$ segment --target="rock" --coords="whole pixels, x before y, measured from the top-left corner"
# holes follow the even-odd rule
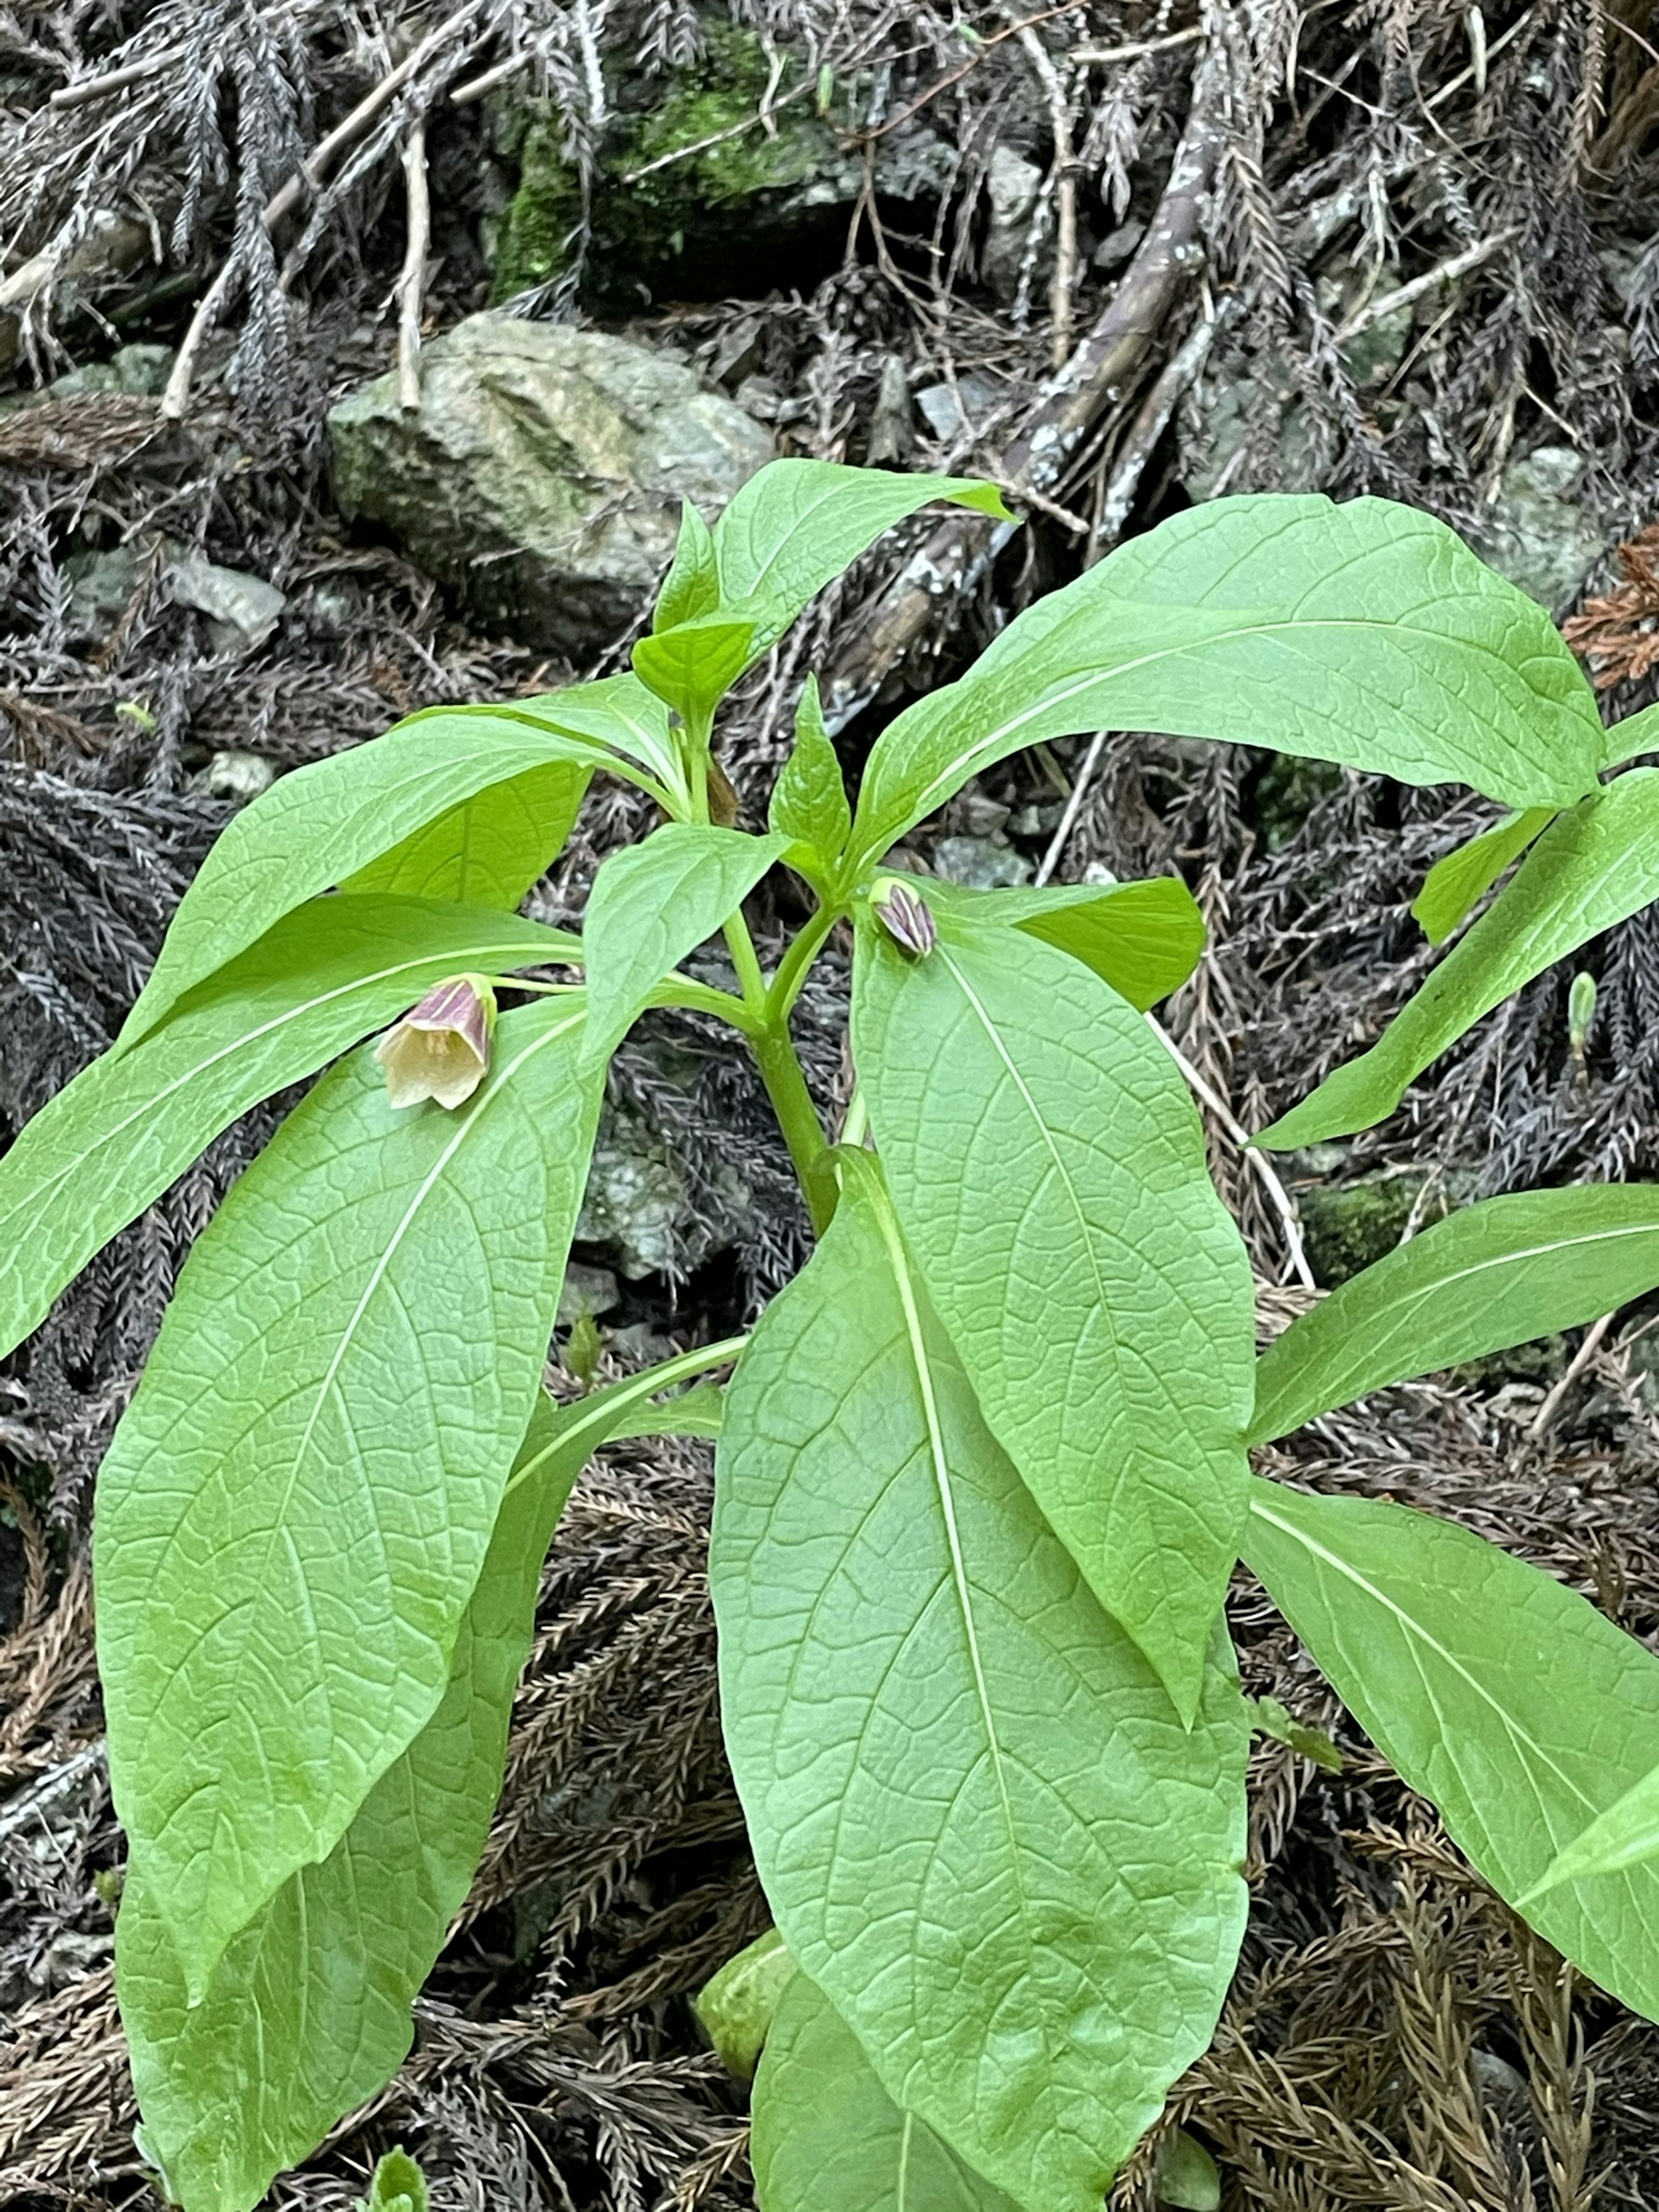
[[[274,763],[264,757],[241,749],[228,749],[215,752],[194,783],[210,796],[244,804],[260,795],[276,780]]]
[[[156,344],[134,343],[119,348],[108,362],[90,363],[68,372],[54,380],[39,397],[58,398],[91,394],[118,394],[135,396],[159,396],[164,390],[176,357],[172,348]]]
[[[1578,597],[1589,574],[1609,549],[1608,532],[1574,495],[1583,480],[1583,459],[1571,447],[1543,445],[1510,463],[1504,472],[1498,498],[1487,511],[1489,520],[1470,539],[1482,557],[1551,611],[1562,611]]]
[[[631,1280],[672,1269],[679,1254],[677,1230],[686,1212],[686,1194],[682,1180],[662,1144],[639,1117],[615,1108],[607,1110],[594,1152],[585,1198],[575,1232],[577,1242],[604,1245],[617,1254],[619,1273]]]
[[[599,144],[586,209],[589,240],[581,277],[585,300],[635,309],[668,290],[676,297],[759,297],[781,283],[810,291],[817,276],[803,274],[803,263],[822,262],[823,274],[838,260],[848,215],[866,186],[864,152],[817,102],[788,97],[795,82],[776,76],[774,47],[713,7],[700,14],[701,52],[665,76],[620,71],[607,88],[611,115]],[[514,86],[494,107],[497,150],[517,168],[517,182],[492,240],[496,301],[567,276],[585,213],[580,179],[568,155],[568,124],[558,103],[527,98]],[[926,122],[905,121],[873,142],[873,190],[883,201],[943,200],[953,184],[957,155]],[[756,127],[763,100],[769,103],[769,128]]]
[[[992,155],[985,185],[991,212],[981,258],[981,274],[987,285],[1003,301],[1012,301],[1016,295],[1034,214],[1043,180],[1043,171],[1002,143]]]
[[[1425,1172],[1367,1174],[1347,1182],[1294,1187],[1308,1260],[1317,1282],[1331,1288],[1385,1255],[1397,1245],[1425,1195],[1430,1179]],[[1419,1226],[1441,1219],[1450,1211],[1450,1201],[1443,1189],[1437,1189],[1422,1207]]]
[[[346,398],[330,414],[334,491],[343,513],[382,523],[428,572],[457,590],[473,617],[535,645],[581,654],[628,626],[672,553],[684,498],[708,513],[722,506],[773,452],[769,434],[677,359],[617,337],[483,313],[465,320],[424,350],[420,411],[405,415],[390,374]]]
[[[62,562],[62,572],[70,584],[66,618],[65,637],[72,644],[100,645],[111,635],[131,601],[137,586],[141,563],[137,550],[128,544],[100,551],[69,554]]]
[[[173,601],[202,612],[210,617],[210,643],[215,652],[254,651],[267,641],[275,631],[287,603],[284,594],[268,581],[252,574],[225,568],[188,555],[172,562],[165,574]]]
[[[557,1309],[556,1326],[568,1328],[585,1316],[596,1316],[614,1310],[621,1297],[616,1275],[611,1270],[572,1261],[566,1267]]]
[[[935,872],[944,878],[969,887],[985,890],[1028,884],[1035,872],[1031,861],[1000,839],[967,836],[956,836],[939,838],[934,845],[933,857]]]
[[[1005,394],[1005,387],[979,372],[969,371],[959,375],[954,386],[945,383],[929,386],[915,393],[915,403],[937,439],[948,443],[975,431],[988,420]]]

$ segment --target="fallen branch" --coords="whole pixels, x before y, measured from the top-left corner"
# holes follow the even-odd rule
[[[270,230],[295,206],[307,189],[316,191],[338,154],[361,135],[393,97],[436,52],[474,22],[480,0],[472,0],[431,32],[356,105],[334,130],[326,135],[268,203],[262,219]]]
[[[49,106],[60,111],[88,104],[140,83],[180,59],[186,49],[177,46],[162,50],[103,75],[80,79],[58,88],[50,95]]]
[[[406,251],[397,288],[398,308],[398,379],[400,409],[406,413],[418,412],[421,403],[420,359],[424,281],[430,234],[429,196],[424,120],[417,118],[410,126],[403,157],[406,191]]]
[[[1335,331],[1335,343],[1344,344],[1395,312],[1411,304],[1438,285],[1449,283],[1494,257],[1520,234],[1520,226],[1510,226],[1443,262],[1431,270],[1361,308]]]
[[[1176,301],[1203,262],[1200,235],[1206,201],[1225,132],[1224,58],[1213,41],[1198,61],[1187,121],[1159,208],[1115,293],[1062,370],[1050,379],[1026,425],[986,471],[1005,483],[1048,495],[1060,481],[1101,413],[1124,400]],[[875,602],[831,666],[825,694],[832,727],[840,728],[873,698],[901,661],[952,617],[1016,526],[1003,524],[987,532],[979,519],[954,514],[941,520]]]

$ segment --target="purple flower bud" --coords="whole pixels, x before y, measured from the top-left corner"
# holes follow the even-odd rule
[[[453,1111],[474,1094],[488,1071],[497,1006],[489,980],[469,973],[439,981],[382,1039],[375,1052],[385,1070],[389,1102],[397,1109],[430,1099]]]
[[[921,958],[931,953],[938,942],[936,921],[928,906],[902,883],[891,878],[876,887],[872,903],[878,920],[896,945],[912,957]]]

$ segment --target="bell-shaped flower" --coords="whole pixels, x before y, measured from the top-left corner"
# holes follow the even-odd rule
[[[903,884],[890,878],[875,886],[872,897],[873,910],[888,934],[904,953],[914,958],[923,958],[932,952],[939,939],[933,915],[923,901]]]
[[[497,1009],[494,992],[487,978],[467,973],[439,981],[381,1040],[375,1053],[385,1070],[388,1096],[392,1108],[404,1108],[429,1099],[453,1111],[473,1095],[487,1073]]]

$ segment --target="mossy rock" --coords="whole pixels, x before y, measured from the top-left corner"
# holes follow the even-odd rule
[[[615,113],[599,149],[599,173],[592,198],[584,292],[590,304],[633,308],[661,293],[706,297],[770,289],[765,264],[810,253],[815,232],[837,240],[863,182],[862,160],[809,96],[782,100],[801,80],[787,72],[775,88],[771,131],[755,120],[772,79],[772,63],[756,33],[726,23],[708,25],[703,54],[671,77],[617,86]],[[499,301],[564,275],[582,213],[579,174],[566,156],[564,124],[550,104],[518,102],[498,115],[496,140],[518,162],[519,181],[495,239],[494,296]],[[881,141],[877,189],[905,199],[945,190],[948,153],[930,133],[912,130]]]
[[[1348,1182],[1300,1188],[1296,1194],[1309,1263],[1318,1283],[1331,1288],[1381,1259],[1397,1246],[1423,1199],[1430,1178],[1421,1173],[1364,1175]],[[1451,1210],[1452,1200],[1438,1188],[1421,1207],[1419,1226],[1439,1220]]]

